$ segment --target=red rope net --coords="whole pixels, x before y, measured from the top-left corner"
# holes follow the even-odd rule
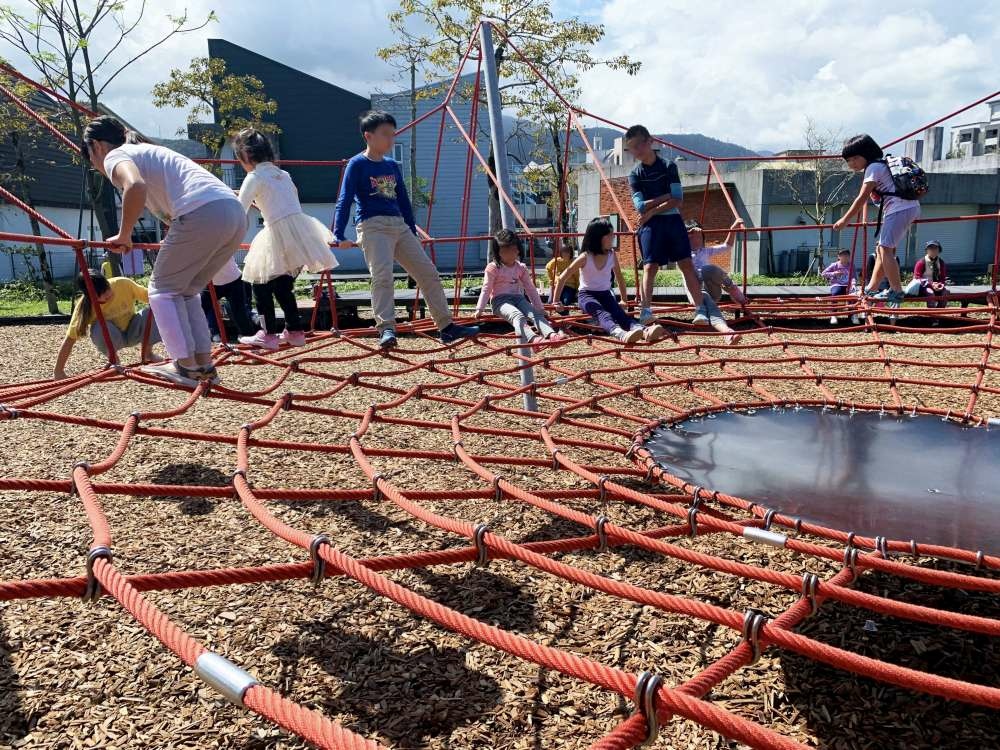
[[[726,346],[720,336],[690,324],[689,305],[660,305],[657,313],[670,320],[672,336],[658,345],[627,346],[600,336],[580,315],[564,318],[577,335],[564,343],[524,347],[511,334],[485,335],[452,347],[439,346],[423,320],[400,327],[409,336],[390,355],[377,349],[366,331],[312,333],[305,348],[266,355],[224,345],[215,354],[225,385],[187,392],[121,365],[62,380],[0,385],[0,422],[9,429],[26,421],[107,432],[107,454],[45,477],[0,476],[0,491],[70,493],[86,515],[92,537],[89,554],[78,556],[82,576],[0,582],[0,601],[61,597],[111,597],[169,650],[196,670],[208,649],[145,596],[144,592],[335,577],[364,588],[429,621],[489,647],[635,702],[635,713],[594,740],[593,748],[629,748],[651,739],[659,726],[678,716],[755,748],[792,748],[804,745],[711,701],[710,692],[770,649],[779,649],[879,682],[992,709],[1000,708],[1000,689],[899,666],[801,634],[798,626],[827,601],[967,633],[1000,636],[1000,620],[931,607],[856,590],[850,584],[868,571],[953,590],[1000,593],[1000,559],[980,552],[860,536],[782,516],[745,499],[692,487],[655,464],[641,441],[665,417],[675,420],[721,408],[819,405],[932,414],[979,425],[1000,406],[999,365],[990,362],[999,302],[992,291],[962,307],[927,311],[922,323],[886,324],[868,302],[844,298],[754,302],[745,307],[742,343]],[[543,576],[733,632],[736,645],[682,682],[666,683],[653,659],[642,674],[520,635],[440,603],[393,579],[392,571],[444,565],[488,564],[497,560],[513,561]],[[117,496],[238,498],[247,515],[298,554],[299,562],[125,575],[114,557],[115,535],[105,509]],[[455,541],[442,548],[361,558],[346,551],[335,537],[287,522],[275,503],[350,501],[386,504]],[[663,582],[651,588],[597,572],[605,549],[633,547],[660,559],[788,593],[791,604],[780,612],[740,611]],[[147,437],[179,445],[221,445],[231,458],[232,483],[224,486],[100,481]],[[274,689],[248,679],[235,697],[247,708],[323,748],[378,747],[312,708],[292,703]],[[349,466],[355,481],[331,487],[254,485],[255,453],[326,457]],[[159,397],[172,392],[170,409],[134,412],[125,419],[88,417],[69,407],[101,389],[127,384]],[[577,528],[578,534],[528,541],[504,531],[504,520],[526,508]],[[397,462],[419,461],[423,477],[462,469],[466,484],[429,490],[395,473]],[[204,404],[225,404],[256,416],[235,430],[196,420]],[[783,548],[822,573],[791,574],[760,557],[760,540]],[[833,334],[813,324],[831,315],[855,313],[864,321]],[[743,540],[753,554],[712,553],[701,540]],[[467,517],[442,510],[474,499],[491,516]],[[924,566],[927,557],[943,557],[970,565],[963,573]],[[643,508],[655,524],[628,523],[628,508]],[[539,411],[524,411],[519,401],[529,390],[539,402]],[[532,366],[537,382],[520,385],[519,370]],[[550,481],[556,471],[573,485],[554,489]],[[312,419],[310,431],[296,430],[298,416]],[[928,325],[945,320],[947,339]],[[62,241],[81,251],[85,244],[66,235]],[[446,102],[440,110],[462,126]]]

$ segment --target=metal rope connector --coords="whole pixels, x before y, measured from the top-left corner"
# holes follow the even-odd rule
[[[259,684],[257,679],[250,674],[219,654],[209,651],[205,651],[197,659],[194,666],[194,671],[197,676],[212,687],[229,701],[240,707],[244,707],[244,697],[247,691],[255,685]]]
[[[483,567],[489,564],[488,548],[485,542],[485,535],[489,530],[487,523],[479,523],[475,528],[473,537],[473,541],[477,550],[477,554],[476,565]]]
[[[313,585],[318,587],[325,578],[326,562],[319,553],[319,548],[323,545],[329,546],[332,542],[327,534],[316,534],[310,542],[309,552],[313,567],[311,578]]]
[[[742,638],[750,645],[752,652],[750,664],[754,664],[759,661],[761,654],[760,636],[763,628],[769,619],[764,613],[759,610],[751,608],[745,614],[742,630]]]
[[[640,675],[636,684],[634,698],[636,706],[636,713],[640,714],[645,718],[647,726],[647,735],[639,747],[649,747],[657,739],[659,731],[659,722],[656,710],[656,701],[657,693],[662,683],[661,677],[648,671],[643,671]]]
[[[820,581],[819,577],[815,573],[807,572],[803,574],[802,585],[802,596],[809,601],[811,609],[810,615],[814,615],[818,611],[817,591]]]
[[[844,553],[844,565],[849,568],[853,576],[856,576],[857,572],[856,568],[858,556],[858,548],[851,546],[846,546]]]
[[[494,502],[500,502],[503,498],[503,490],[500,486],[500,482],[506,479],[501,475],[498,474],[493,476],[492,484],[494,495]]]
[[[0,413],[6,413],[10,415],[10,419],[14,419],[18,418],[19,414],[18,410],[5,404],[0,403]]]
[[[382,500],[383,496],[383,492],[379,487],[379,481],[386,478],[383,473],[377,473],[372,477],[373,497],[373,501],[377,502]]]
[[[776,511],[773,509],[768,509],[763,517],[763,530],[769,530],[772,524],[773,520],[776,515]]]
[[[889,556],[888,545],[886,537],[878,535],[874,539],[874,547],[881,555],[883,559],[888,559]]]
[[[610,478],[608,475],[601,475],[598,480],[599,498],[598,498],[600,503],[606,503],[607,497],[607,491],[606,484]]]
[[[94,573],[94,565],[97,559],[102,558],[111,563],[112,559],[112,551],[106,546],[101,545],[93,548],[88,553],[86,565],[86,583],[85,590],[82,596],[84,602],[91,603],[100,597],[101,587]]]
[[[692,538],[696,537],[698,532],[697,521],[698,507],[693,505],[688,509],[687,518],[689,525],[689,536]]]
[[[608,540],[606,527],[610,520],[606,516],[602,515],[597,517],[595,524],[595,528],[598,538],[598,544],[597,551],[602,552],[606,551],[608,548]]]

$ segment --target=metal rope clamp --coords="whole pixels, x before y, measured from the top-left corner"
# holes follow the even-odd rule
[[[769,531],[776,513],[775,509],[768,509],[763,518],[763,528]]]
[[[760,611],[752,608],[747,610],[744,619],[742,630],[742,634],[743,640],[750,644],[752,655],[750,665],[754,664],[759,661],[761,654],[760,634],[763,628],[769,618]]]
[[[809,572],[803,573],[802,586],[802,596],[809,601],[811,609],[810,615],[814,615],[818,611],[817,590],[820,580],[817,574]]]
[[[881,555],[883,559],[888,559],[889,555],[887,539],[883,536],[876,536],[874,539],[874,544],[875,548]]]
[[[319,586],[325,578],[326,568],[326,561],[319,553],[319,548],[323,545],[330,546],[331,542],[330,537],[325,534],[316,534],[311,541],[309,550],[313,568],[311,576],[311,581],[315,587]]]
[[[374,502],[378,502],[382,500],[383,496],[383,492],[379,487],[379,481],[386,478],[383,473],[377,473],[372,477],[373,499]]]
[[[464,442],[461,439],[453,441],[453,454],[457,462],[461,459],[458,454],[458,448],[460,447],[464,449]]]
[[[0,403],[0,412],[9,414],[11,420],[18,418],[19,414],[18,410],[5,404]]]
[[[696,537],[698,532],[697,521],[698,507],[693,505],[688,509],[687,518],[690,527],[689,536],[692,538]]]
[[[561,468],[558,459],[558,454],[561,453],[561,449],[558,448],[553,451],[552,456],[553,461],[552,464],[553,471],[557,471]]]
[[[656,699],[658,691],[662,683],[661,677],[648,671],[643,671],[640,675],[636,684],[634,698],[636,706],[636,713],[640,713],[646,720],[647,732],[645,739],[638,747],[649,747],[655,742],[659,733],[659,722],[656,710]]]
[[[596,518],[595,524],[595,528],[598,538],[598,544],[597,551],[602,552],[606,551],[608,548],[608,539],[606,527],[610,520],[606,516],[602,515]]]
[[[95,601],[99,598],[101,590],[101,586],[94,573],[94,565],[97,559],[102,558],[111,563],[112,559],[112,552],[108,547],[102,545],[91,549],[88,554],[86,565],[86,583],[85,590],[82,596],[84,602],[91,603]]]
[[[477,550],[476,566],[484,567],[489,564],[488,548],[485,542],[485,535],[489,530],[488,524],[480,523],[475,527],[473,538],[474,543]]]
[[[493,476],[492,484],[494,495],[494,501],[499,502],[503,500],[504,492],[500,486],[500,482],[505,480],[505,476],[497,474]]]
[[[851,546],[846,546],[844,553],[844,565],[849,568],[853,576],[857,576],[857,569],[856,569],[859,550],[855,547]]]
[[[598,480],[599,497],[598,499],[600,503],[605,504],[607,499],[607,491],[606,484],[610,478],[608,475],[601,475]]]
[[[82,468],[89,478],[89,472],[91,468],[91,464],[86,461],[78,461],[73,466],[73,470],[77,468]],[[70,496],[79,496],[79,491],[73,476],[74,471],[71,472],[71,479]]]
[[[701,492],[702,494],[703,488],[700,486],[694,486],[692,490],[692,494],[691,507],[697,509],[701,507],[702,499]]]

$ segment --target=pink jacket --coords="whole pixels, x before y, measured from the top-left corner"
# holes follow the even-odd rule
[[[537,289],[531,279],[530,274],[525,264],[517,262],[512,266],[500,265],[491,261],[486,267],[481,293],[476,308],[476,315],[484,311],[493,298],[504,295],[526,295],[531,304],[539,310],[543,310],[543,303]]]

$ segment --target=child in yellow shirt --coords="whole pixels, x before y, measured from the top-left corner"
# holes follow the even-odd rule
[[[564,307],[570,307],[576,304],[578,299],[579,279],[579,271],[572,272],[564,285],[559,300],[553,299],[552,295],[555,291],[558,277],[570,266],[574,258],[574,250],[568,239],[561,246],[559,252],[546,266],[546,271],[550,284],[550,303],[554,305],[557,301]]]
[[[106,278],[103,274],[93,273],[91,279],[115,350],[135,346],[142,342],[147,322],[151,313],[149,308],[145,307],[137,313],[135,307],[137,301],[148,305],[148,290],[127,277]],[[66,378],[65,366],[76,341],[86,335],[89,327],[90,338],[97,349],[103,354],[109,355],[100,325],[96,325],[97,316],[87,295],[83,274],[77,277],[77,286],[84,295],[76,302],[66,334],[58,353],[54,371],[55,379]],[[162,361],[152,351],[152,345],[161,340],[154,320],[148,341],[141,354],[144,362]]]

